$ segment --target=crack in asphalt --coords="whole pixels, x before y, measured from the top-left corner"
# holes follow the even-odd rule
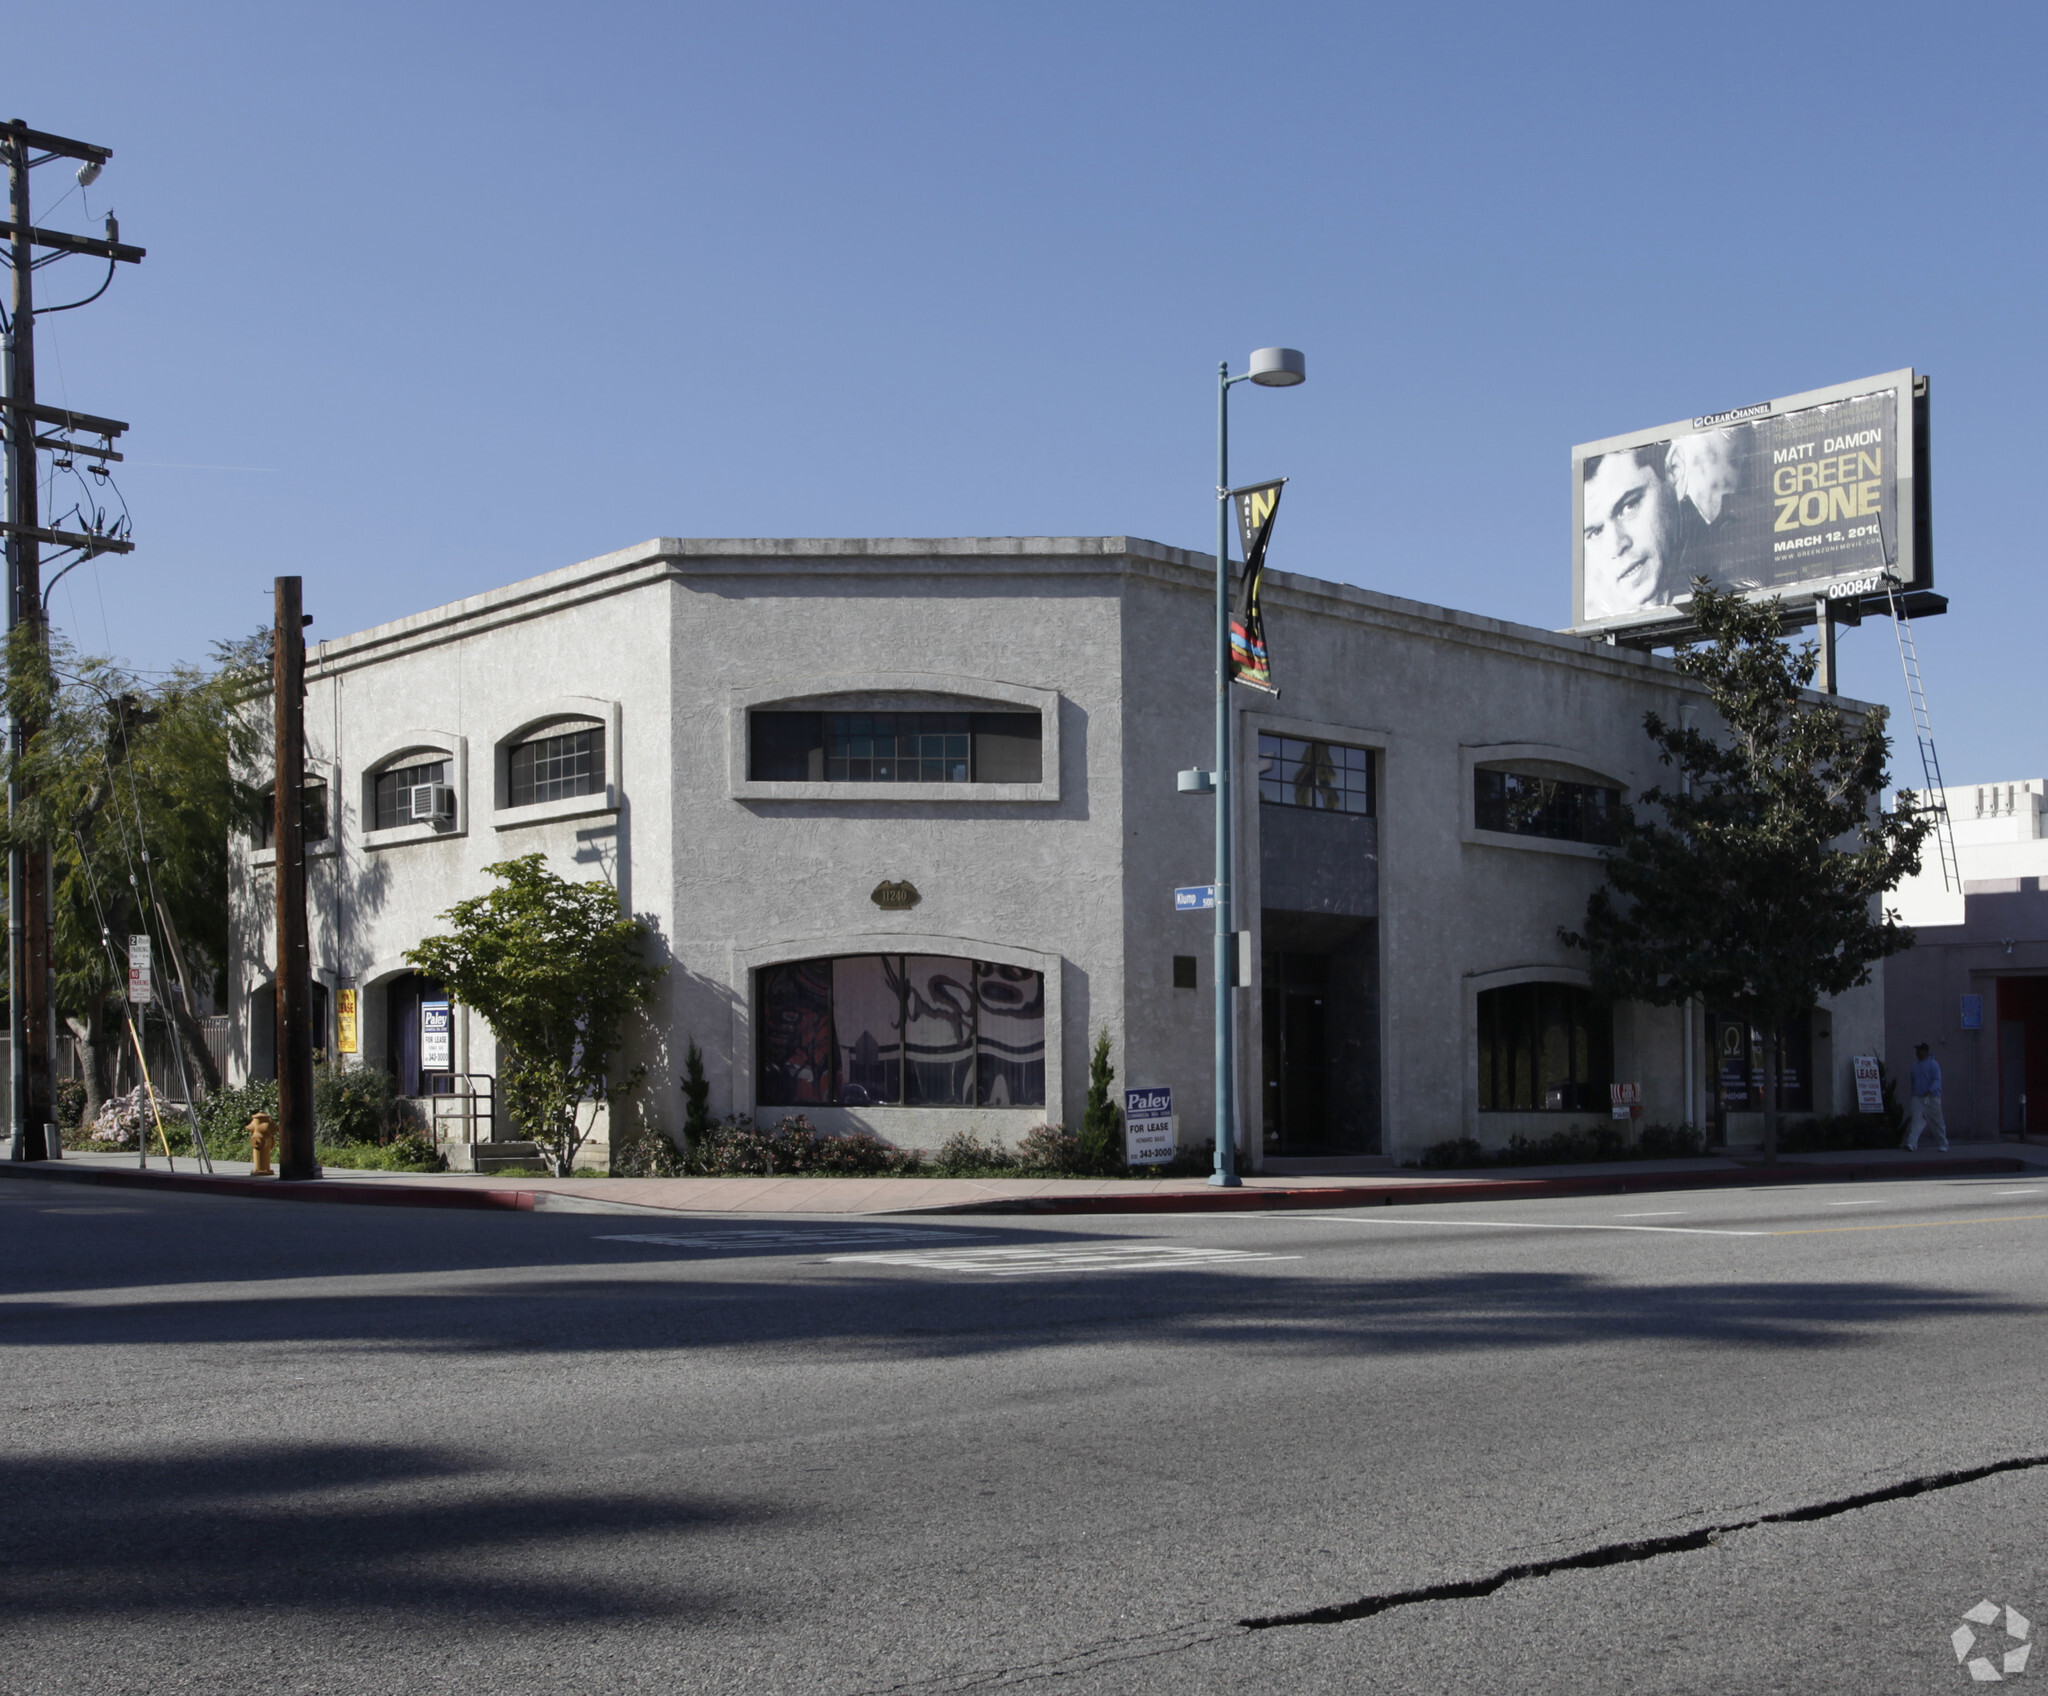
[[[1241,1619],[1237,1624],[1248,1630],[1341,1624],[1418,1603],[1479,1598],[1492,1594],[1510,1584],[1563,1572],[1642,1562],[1670,1554],[1707,1549],[1731,1533],[1772,1525],[1812,1522],[1971,1483],[2000,1474],[2048,1467],[2048,1455],[2037,1455],[1933,1474],[1823,1502],[1665,1536],[1611,1543],[1569,1555],[1504,1567],[1485,1577],[1363,1597],[1351,1602],[1298,1612]]]

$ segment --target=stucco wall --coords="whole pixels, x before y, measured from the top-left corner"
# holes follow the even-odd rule
[[[1176,771],[1213,765],[1213,565],[1158,544],[1117,537],[942,541],[658,541],[315,648],[309,668],[309,743],[332,776],[342,833],[311,869],[316,969],[327,983],[362,985],[365,1059],[383,1058],[382,984],[452,902],[486,887],[485,864],[537,848],[561,871],[605,878],[657,928],[670,969],[629,1059],[649,1068],[637,1111],[675,1128],[684,1045],[704,1048],[715,1112],[754,1112],[755,973],[778,960],[904,949],[1028,966],[1048,974],[1049,1094],[1044,1109],[827,1108],[813,1120],[929,1149],[959,1127],[1011,1139],[1042,1118],[1079,1124],[1093,1033],[1108,1029],[1121,1084],[1173,1086],[1184,1144],[1209,1135],[1214,966],[1209,915],[1175,914],[1170,891],[1213,879],[1213,801],[1176,792]],[[1472,772],[1488,762],[1605,780],[1632,794],[1653,777],[1644,712],[1675,716],[1689,696],[1668,660],[1278,572],[1265,591],[1278,697],[1236,689],[1238,922],[1261,945],[1266,831],[1279,868],[1300,860],[1303,825],[1342,825],[1348,863],[1324,878],[1339,905],[1376,909],[1383,1147],[1398,1159],[1445,1138],[1548,1134],[1571,1117],[1478,1111],[1475,1007],[1482,988],[1532,978],[1583,982],[1585,959],[1562,943],[1603,874],[1598,850],[1477,830]],[[764,705],[914,705],[940,698],[1048,712],[1047,766],[1038,785],[769,784],[748,777],[746,713]],[[543,819],[496,808],[494,752],[509,734],[579,697],[613,727],[614,793]],[[1351,743],[1377,755],[1377,817],[1366,826],[1261,807],[1255,781],[1260,730]],[[448,748],[468,772],[455,828],[365,835],[364,778],[380,760],[421,742]],[[1684,1021],[1679,1011],[1632,1008],[1616,1017],[1616,1076],[1643,1083],[1649,1120],[1700,1120],[1711,1067],[1702,1051],[1686,1100]],[[235,1025],[245,1040],[248,987],[268,977],[268,873],[244,851],[237,858]],[[1238,1115],[1252,1164],[1259,1159],[1262,987],[1236,991]],[[1828,1096],[1846,1089],[1847,1057],[1880,1043],[1882,989],[1876,985],[1833,1006]],[[489,1031],[466,1016],[457,1026],[460,1067],[496,1070]],[[916,906],[885,911],[870,896],[883,881],[914,884]],[[1295,865],[1274,892],[1287,902],[1323,886]],[[1173,988],[1174,955],[1198,958],[1199,988]]]

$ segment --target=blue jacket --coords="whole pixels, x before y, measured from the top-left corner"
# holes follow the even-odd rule
[[[1917,1096],[1925,1095],[1939,1098],[1942,1094],[1942,1073],[1938,1062],[1930,1058],[1915,1061],[1910,1074],[1910,1093]]]

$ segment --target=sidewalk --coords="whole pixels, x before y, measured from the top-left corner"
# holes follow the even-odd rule
[[[61,1162],[0,1163],[0,1176],[308,1201],[482,1209],[751,1216],[1000,1213],[1145,1213],[1405,1205],[1894,1178],[1959,1177],[2038,1170],[2048,1174],[2048,1144],[2007,1142],[1955,1144],[1948,1152],[1885,1150],[1787,1156],[1768,1168],[1752,1157],[1439,1172],[1393,1171],[1330,1177],[1248,1175],[1241,1190],[1216,1189],[1199,1178],[1153,1180],[740,1177],[655,1179],[571,1178],[508,1179],[486,1175],[385,1173],[332,1169],[318,1182],[296,1185],[249,1177],[249,1163],[215,1160],[211,1179],[185,1159],[169,1174],[160,1155],[140,1170],[134,1155],[67,1154]]]

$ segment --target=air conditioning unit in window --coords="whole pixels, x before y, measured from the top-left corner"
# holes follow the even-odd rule
[[[430,783],[411,786],[404,791],[404,814],[409,821],[415,823],[439,823],[452,820],[456,810],[452,788],[444,784]]]

